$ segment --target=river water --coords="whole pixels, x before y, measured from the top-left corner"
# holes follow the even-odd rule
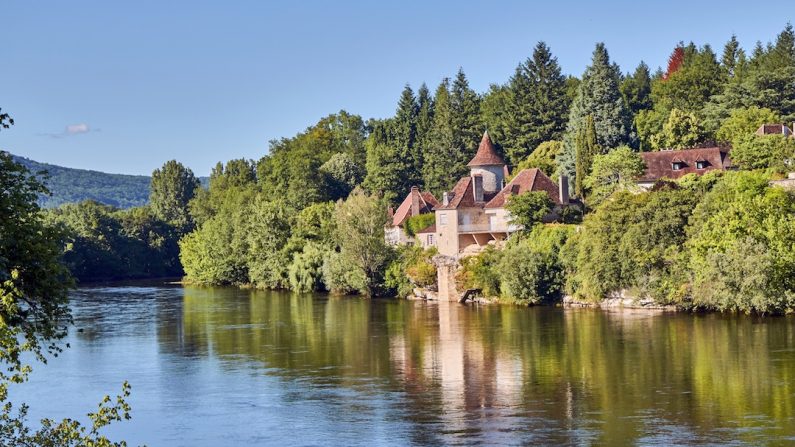
[[[132,384],[132,421],[117,423],[104,433],[135,445],[163,446],[288,445],[528,445],[655,444],[746,445],[795,443],[795,318],[615,312],[575,309],[480,306],[393,300],[373,300],[219,288],[139,287],[80,288],[71,298],[76,323],[66,341],[72,346],[45,366],[37,365],[29,383],[12,389],[12,401],[30,403],[32,418],[78,416],[93,410],[103,394],[116,394],[125,379]]]

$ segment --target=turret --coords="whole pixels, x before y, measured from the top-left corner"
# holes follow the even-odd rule
[[[476,201],[483,201],[484,194],[493,194],[501,190],[504,185],[505,177],[506,165],[503,159],[497,152],[493,144],[487,131],[485,131],[475,156],[467,165],[470,169],[470,174],[473,178],[475,198]]]

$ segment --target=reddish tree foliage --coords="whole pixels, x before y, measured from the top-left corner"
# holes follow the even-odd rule
[[[682,46],[677,46],[673,51],[669,59],[667,70],[663,76],[663,80],[667,80],[670,76],[681,68],[684,62],[684,50]]]

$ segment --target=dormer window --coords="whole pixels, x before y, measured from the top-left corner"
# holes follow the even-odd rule
[[[676,162],[672,162],[672,170],[677,171],[682,170],[685,166],[684,162],[678,161],[674,161]]]
[[[696,164],[696,169],[698,170],[702,170],[707,168],[708,164],[706,161],[697,161]]]

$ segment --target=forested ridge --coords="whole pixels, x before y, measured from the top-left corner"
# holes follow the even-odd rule
[[[73,203],[89,200],[118,208],[128,208],[146,205],[149,197],[150,176],[119,174],[114,174],[91,170],[71,168],[35,161],[24,157],[13,156],[14,161],[24,166],[34,173],[46,171],[46,177],[40,177],[48,188],[49,193],[40,195],[39,204],[45,208],[54,208],[64,204]]]
[[[207,189],[198,188],[194,174],[175,161],[164,166],[148,206],[124,213],[85,202],[51,212],[51,219],[72,231],[66,247],[73,266],[98,262],[100,255],[119,260],[120,272],[155,270],[128,262],[131,256],[114,254],[120,246],[169,255],[169,268],[182,264],[187,281],[203,284],[227,284],[379,295],[403,294],[413,286],[430,284],[435,276],[429,253],[415,248],[389,248],[383,240],[387,206],[397,204],[414,184],[439,196],[464,174],[485,129],[512,168],[538,167],[552,177],[567,175],[576,196],[587,206],[579,232],[566,224],[534,225],[542,203],[532,200],[516,201],[526,231],[513,237],[505,251],[492,250],[465,262],[460,281],[512,302],[534,302],[559,299],[564,293],[595,301],[624,291],[689,308],[773,312],[795,309],[794,267],[793,194],[768,186],[768,181],[791,170],[794,143],[783,135],[754,135],[759,124],[795,121],[795,32],[790,24],[770,42],[745,51],[733,35],[718,53],[710,45],[676,44],[665,67],[652,71],[645,62],[626,72],[612,61],[604,44],[596,43],[590,63],[579,76],[564,76],[551,48],[540,41],[504,84],[495,84],[483,93],[473,91],[462,69],[436,86],[403,87],[393,117],[367,120],[343,110],[328,116],[293,137],[271,141],[268,153],[258,160],[234,159],[214,166]],[[663,183],[650,192],[635,195],[633,178],[644,171],[638,152],[716,145],[732,147],[732,161],[741,172]],[[95,253],[87,257],[80,244],[90,247]],[[110,233],[124,244],[113,243]]]

